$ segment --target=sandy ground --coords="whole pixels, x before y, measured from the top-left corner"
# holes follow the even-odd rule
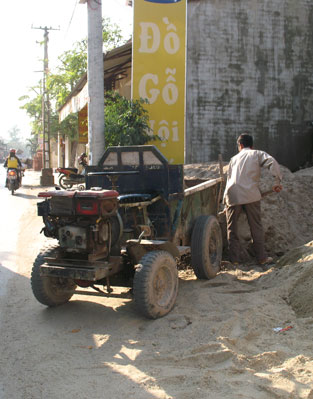
[[[312,340],[313,318],[313,253],[312,214],[304,214],[304,208],[312,207],[312,174],[308,173],[306,187],[302,176],[285,171],[290,188],[296,192],[301,188],[302,200],[292,201],[292,191],[278,197],[268,196],[265,206],[273,210],[266,224],[266,232],[275,245],[268,244],[270,250],[281,255],[274,266],[265,272],[253,263],[253,258],[235,270],[229,266],[224,268],[215,279],[209,281],[197,280],[189,268],[180,271],[179,292],[176,305],[170,314],[158,320],[147,320],[138,315],[129,294],[113,298],[77,295],[66,305],[52,309],[46,308],[37,302],[32,294],[29,280],[33,259],[46,240],[39,232],[42,226],[40,218],[36,216],[36,188],[27,187],[21,190],[29,201],[19,225],[20,233],[17,245],[16,271],[6,271],[10,274],[5,295],[1,295],[0,334],[0,399],[108,398],[149,399],[157,398],[196,399],[313,399],[313,349]],[[243,244],[249,241],[243,232]],[[279,332],[275,328],[290,328]]]

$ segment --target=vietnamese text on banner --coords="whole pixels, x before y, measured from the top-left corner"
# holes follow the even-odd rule
[[[150,126],[154,134],[159,136],[161,140],[150,143],[157,146],[170,163],[179,164],[184,163],[185,113],[186,37],[186,0],[134,0],[134,20],[132,74],[132,98],[137,99],[141,98],[149,100],[146,106],[149,113]]]

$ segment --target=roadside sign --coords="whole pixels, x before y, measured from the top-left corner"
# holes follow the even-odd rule
[[[184,163],[185,121],[186,46],[186,0],[134,0],[133,58],[132,63],[132,98],[136,99],[143,98],[150,102],[146,106],[149,113],[150,124],[153,134],[157,134],[161,140],[149,143],[157,146],[170,163],[179,164]]]

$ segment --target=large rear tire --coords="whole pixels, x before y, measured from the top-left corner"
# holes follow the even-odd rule
[[[34,262],[32,271],[31,276],[31,285],[33,293],[36,299],[41,303],[47,306],[51,307],[60,305],[68,302],[73,295],[76,288],[76,284],[72,280],[68,279],[61,278],[55,277],[44,277],[40,275],[40,266],[45,262],[44,257],[55,257],[59,250],[59,246],[49,246],[40,252]]]
[[[74,186],[73,185],[72,183],[67,183],[68,177],[66,175],[62,175],[59,179],[59,183],[60,187],[66,190],[66,189],[70,189]]]
[[[191,247],[191,264],[198,279],[209,279],[214,278],[219,271],[222,257],[222,249],[223,249],[221,228],[216,217],[212,215],[208,216],[206,215],[202,215],[197,218],[192,232]]]
[[[134,291],[134,297],[135,303],[139,311],[147,318],[155,319],[163,316],[170,312],[175,303],[178,291],[178,275],[176,263],[172,255],[165,251],[156,250],[148,253],[143,256],[140,262],[137,266],[134,278],[134,283],[133,287]]]

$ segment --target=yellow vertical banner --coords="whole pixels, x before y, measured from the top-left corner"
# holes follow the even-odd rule
[[[149,113],[150,127],[153,133],[161,139],[150,143],[157,146],[170,163],[177,164],[184,164],[185,118],[186,32],[186,0],[134,0],[134,21],[133,44],[132,75],[132,98],[137,99],[141,98],[149,100],[146,108]]]
[[[86,104],[78,113],[78,138],[78,142],[80,143],[87,144],[88,142],[88,107]]]

